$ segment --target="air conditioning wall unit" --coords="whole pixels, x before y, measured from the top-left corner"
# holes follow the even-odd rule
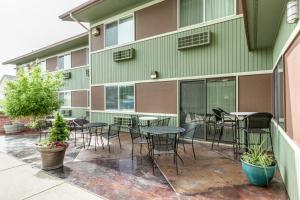
[[[208,45],[211,43],[211,32],[209,31],[205,31],[207,32],[203,32],[195,34],[182,37],[178,38],[178,50],[182,50],[185,49],[198,47]]]
[[[63,75],[64,79],[71,79],[71,72],[67,72],[63,73]]]
[[[65,117],[71,117],[72,115],[72,110],[61,110],[61,114]]]
[[[113,61],[117,62],[125,60],[133,59],[135,56],[135,49],[133,48],[128,49],[119,51],[113,53]]]

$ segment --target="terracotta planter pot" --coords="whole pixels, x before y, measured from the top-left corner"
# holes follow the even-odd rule
[[[66,147],[53,148],[55,149],[44,148],[38,147],[37,150],[41,153],[42,163],[42,169],[47,170],[51,170],[61,168],[63,165],[64,158],[65,154],[65,152],[68,146],[64,146]]]

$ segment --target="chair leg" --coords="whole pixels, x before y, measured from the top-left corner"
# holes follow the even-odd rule
[[[182,143],[184,151],[185,152],[186,152],[185,148],[185,144],[183,143]]]
[[[221,127],[220,130],[220,132],[218,140],[218,146],[219,148],[219,144],[223,136],[223,127]]]
[[[274,153],[273,145],[272,136],[271,129],[269,129],[269,134],[270,140],[272,151],[273,155]]]
[[[142,154],[142,144],[140,144],[140,154]]]
[[[196,157],[194,147],[194,139],[192,139],[192,149],[194,157],[195,161],[196,159]]]
[[[133,161],[133,156],[134,148],[134,144],[132,140],[132,149],[131,156],[132,154],[132,159]]]
[[[214,127],[214,135],[211,147],[212,151],[213,150],[215,139],[218,131],[216,127],[216,124]]]
[[[120,137],[118,133],[118,137],[120,149],[123,148],[121,146]]]
[[[175,163],[177,175],[179,174],[178,169],[177,157],[177,153],[176,151],[174,155],[175,161]]]
[[[76,130],[74,131],[75,141],[75,148],[76,146]]]
[[[109,149],[109,154],[110,152],[110,147],[109,138],[109,134],[108,137],[108,144],[107,142]]]

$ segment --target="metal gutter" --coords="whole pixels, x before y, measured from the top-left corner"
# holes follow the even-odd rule
[[[78,23],[78,24],[89,32],[91,30],[88,28],[84,25],[78,20],[74,17],[72,13],[69,14],[69,15],[72,20]]]

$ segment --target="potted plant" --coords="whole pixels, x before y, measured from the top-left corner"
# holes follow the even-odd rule
[[[277,167],[277,163],[273,156],[269,154],[268,153],[267,151],[263,150],[262,145],[263,144],[259,145],[253,145],[249,148],[248,152],[243,153],[242,157],[241,158],[242,168],[248,179],[251,184],[258,186],[264,186],[269,185],[274,176]]]
[[[50,130],[50,134],[49,137],[45,140],[37,144],[37,148],[40,153],[41,153],[42,163],[42,169],[46,170],[50,170],[59,168],[63,166],[64,156],[65,156],[65,152],[69,144],[65,141],[69,138],[69,130],[67,124],[63,118],[58,112]]]

